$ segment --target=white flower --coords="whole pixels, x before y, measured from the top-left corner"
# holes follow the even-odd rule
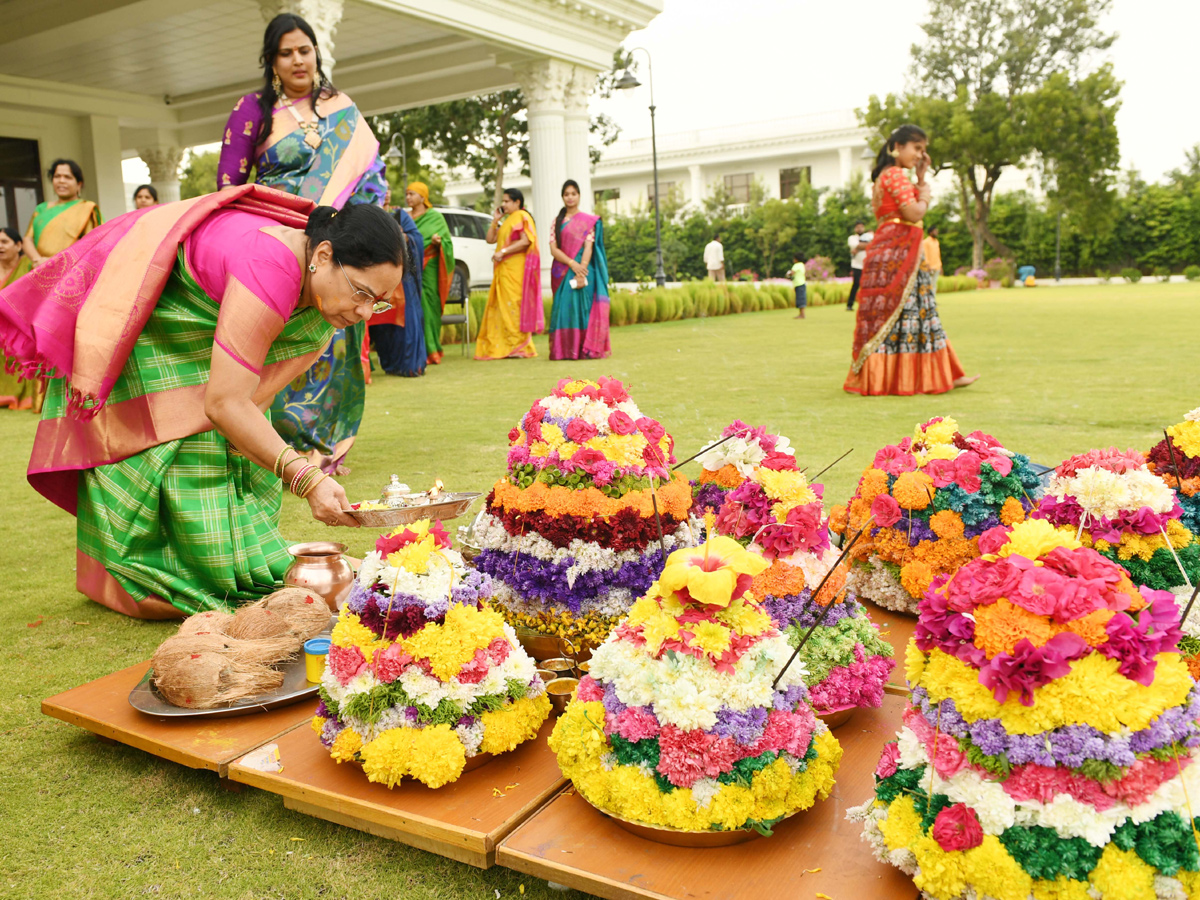
[[[1200,421],[1200,407],[1197,407],[1184,415],[1184,420],[1189,421]]]
[[[693,798],[695,801],[697,809],[707,809],[713,799],[721,789],[721,783],[714,779],[705,777],[698,780],[694,783],[691,789]]]

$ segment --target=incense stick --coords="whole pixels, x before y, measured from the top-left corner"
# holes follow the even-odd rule
[[[853,452],[853,448],[851,448],[836,459],[815,475],[808,479],[810,483],[814,482],[822,475]]]
[[[828,580],[847,556],[859,539],[869,527],[874,516],[870,516],[854,536],[821,581],[813,595],[818,596]],[[773,691],[780,679],[794,661],[803,647],[815,631],[834,604],[832,602],[826,606],[797,646],[787,662],[777,675],[772,684]]]
[[[1193,592],[1191,597],[1183,612],[1180,622],[1180,628],[1182,629],[1185,624],[1189,614],[1197,598],[1197,595],[1200,595],[1200,585],[1197,585]]]

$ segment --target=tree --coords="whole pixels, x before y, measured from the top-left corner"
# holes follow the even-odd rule
[[[931,0],[924,45],[914,45],[910,88],[904,95],[872,96],[860,118],[883,139],[900,123],[915,122],[930,132],[934,171],[949,170],[955,174],[961,216],[973,239],[973,265],[982,265],[985,243],[1005,258],[1012,253],[988,225],[997,181],[1006,167],[1028,165],[1040,173],[1052,202],[1101,230],[1110,222],[1113,200],[1112,184],[1120,156],[1115,122],[1120,86],[1107,63],[1087,71],[1097,53],[1110,47],[1116,36],[1102,32],[1098,23],[1112,0]]]
[[[217,191],[217,170],[219,162],[219,153],[213,151],[198,153],[188,149],[186,160],[183,165],[180,180],[180,199],[188,199]]]

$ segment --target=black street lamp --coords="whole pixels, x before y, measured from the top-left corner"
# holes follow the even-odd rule
[[[655,117],[656,109],[653,92],[652,62],[649,52],[643,48],[633,48],[629,54],[640,51],[646,55],[648,68],[650,95],[650,112],[652,132],[652,153],[656,243],[656,258],[657,266],[655,276],[656,283],[660,288],[665,285],[666,277],[663,260],[661,229],[661,200],[658,175],[657,160]],[[639,87],[641,83],[627,68],[615,86],[617,90],[627,90]]]
[[[392,135],[389,148],[383,158],[388,165],[395,165],[396,162],[400,162],[402,174],[402,192],[407,193],[407,185],[406,142],[402,133],[397,132]],[[396,149],[396,140],[400,140],[401,150]],[[404,206],[404,200],[402,195],[400,205]]]

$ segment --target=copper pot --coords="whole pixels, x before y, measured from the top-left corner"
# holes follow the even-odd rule
[[[283,579],[285,585],[299,587],[317,594],[323,598],[332,612],[337,612],[340,604],[347,596],[354,581],[353,569],[343,556],[347,549],[345,544],[330,542],[308,542],[288,546],[288,552],[294,559],[286,571]]]

